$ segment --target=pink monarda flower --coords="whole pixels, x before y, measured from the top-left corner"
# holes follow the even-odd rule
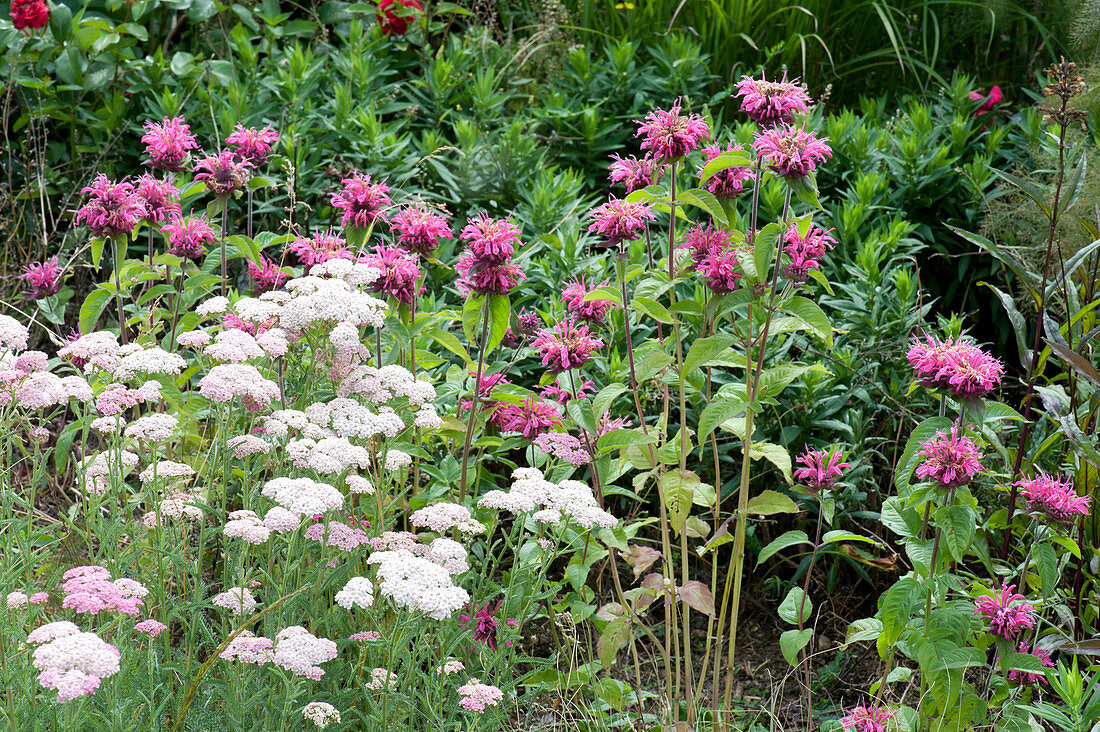
[[[1022,629],[1034,629],[1033,607],[1027,603],[1025,597],[1014,592],[1016,585],[1002,585],[1001,594],[993,591],[992,595],[985,595],[976,601],[975,615],[983,615],[989,623],[988,633],[1008,641],[1014,641]],[[1017,605],[1013,606],[1016,601],[1024,601]]]
[[[391,204],[389,196],[390,187],[382,183],[374,183],[369,174],[355,172],[352,177],[341,181],[343,187],[341,191],[332,195],[330,201],[333,206],[342,212],[341,225],[345,227],[353,227],[359,229],[368,229],[379,219],[385,220],[385,210]]]
[[[852,467],[847,462],[841,462],[842,454],[834,448],[828,451],[820,450],[807,450],[797,458],[796,462],[804,466],[795,470],[793,474],[795,478],[812,491],[816,493],[833,488],[836,482],[843,474],[843,470]]]
[[[403,36],[407,31],[410,18],[414,10],[422,10],[421,0],[381,0],[378,4],[378,23],[383,34],[387,36]],[[396,13],[392,8],[397,4],[400,9]]]
[[[308,267],[325,262],[332,259],[341,259],[354,260],[355,256],[348,248],[346,240],[330,229],[324,232],[318,231],[313,238],[305,237],[300,237],[287,247],[290,251],[296,255],[300,262]]]
[[[604,345],[602,341],[591,337],[588,325],[579,325],[572,317],[567,317],[551,329],[541,329],[532,345],[542,351],[542,363],[554,373],[558,373],[581,367],[591,358],[593,352]]]
[[[477,713],[483,713],[487,707],[496,706],[503,700],[503,691],[495,686],[483,684],[476,678],[469,678],[468,683],[456,689],[461,697],[459,704],[463,709]]]
[[[179,172],[183,170],[189,156],[189,151],[199,148],[195,136],[191,134],[189,126],[182,117],[169,118],[164,116],[162,123],[147,120],[144,124],[147,133],[140,140],[146,144],[149,163],[153,168],[173,172]]]
[[[831,149],[827,144],[827,138],[818,138],[812,133],[788,124],[766,130],[758,135],[753,143],[754,149],[775,172],[784,178],[800,178],[813,173],[818,163],[830,158],[832,153]]]
[[[737,90],[734,96],[742,97],[741,104],[741,111],[758,123],[766,127],[774,127],[792,122],[793,114],[807,112],[810,99],[804,86],[795,81],[788,81],[785,73],[780,81],[769,81],[763,77],[758,80],[745,76],[737,84]]]
[[[251,176],[252,164],[247,160],[239,159],[233,151],[229,149],[220,150],[216,155],[208,155],[194,165],[194,170],[198,171],[194,177],[195,181],[204,182],[209,190],[220,197],[228,196],[243,189]]]
[[[161,230],[169,235],[169,245],[166,252],[184,259],[198,260],[206,253],[206,246],[216,242],[216,234],[203,214],[197,217],[192,216],[184,219],[178,218],[171,223],[163,226]]]
[[[136,193],[142,200],[145,206],[144,219],[151,224],[159,224],[173,219],[182,215],[182,211],[178,201],[179,192],[171,180],[158,178],[149,173],[145,173],[136,179]]]
[[[784,273],[792,282],[801,283],[807,279],[809,271],[820,267],[820,261],[827,251],[835,247],[836,242],[829,233],[815,226],[810,226],[805,237],[801,236],[799,227],[797,223],[793,223],[788,229],[783,238],[786,243],[782,250],[790,256],[791,262],[786,266]]]
[[[60,289],[63,282],[63,269],[59,266],[58,257],[54,256],[44,262],[37,262],[24,266],[22,274],[17,278],[25,283],[25,297],[30,300],[38,300],[56,294]]]
[[[16,30],[32,29],[37,30],[45,27],[49,20],[50,13],[48,4],[43,0],[11,0],[10,15],[13,26]]]
[[[663,176],[664,170],[651,156],[647,155],[640,159],[634,157],[622,158],[613,153],[610,168],[609,179],[612,184],[623,185],[628,193],[645,188],[659,182]]]
[[[647,115],[644,121],[636,121],[639,127],[634,136],[644,138],[640,145],[642,149],[650,151],[656,160],[665,163],[676,161],[698,148],[702,140],[711,138],[709,127],[701,116],[690,114],[682,114],[681,103],[678,99],[668,111],[657,109]]]
[[[953,489],[968,484],[983,467],[980,462],[984,455],[968,436],[959,434],[958,425],[953,425],[949,435],[940,431],[931,439],[921,443],[918,455],[923,459],[914,472],[919,478],[933,480],[945,488]]]
[[[942,389],[961,399],[980,399],[998,386],[1005,370],[1001,362],[972,344],[959,339],[940,341],[929,335],[924,342],[915,339],[906,355],[920,382],[927,387]]]
[[[472,252],[467,250],[460,255],[455,266],[456,272],[460,275],[456,283],[458,290],[464,294],[475,292],[479,294],[506,294],[516,287],[518,283],[526,279],[526,275],[520,266],[510,262],[496,264],[480,259]]]
[[[550,399],[557,402],[563,406],[568,404],[574,398],[582,399],[596,393],[595,385],[593,381],[589,380],[584,380],[577,389],[575,395],[569,391],[560,387],[555,384],[550,384],[540,389],[541,396],[545,399]]]
[[[1090,496],[1079,496],[1071,479],[1041,474],[1033,478],[1018,481],[1014,484],[1020,488],[1021,496],[1024,500],[1028,509],[1045,515],[1049,521],[1059,524],[1071,524],[1077,516],[1089,516]]]
[[[678,248],[688,249],[691,253],[692,262],[694,267],[698,267],[707,256],[729,248],[733,244],[730,231],[709,225],[705,227],[698,224],[687,231],[684,242]]]
[[[419,293],[424,291],[424,286],[417,287],[421,274],[417,260],[417,256],[397,247],[375,246],[372,253],[362,257],[361,261],[380,270],[383,275],[370,284],[370,288],[373,292],[386,294],[407,305],[411,305]]]
[[[590,288],[585,284],[585,277],[581,275],[568,283],[562,293],[561,298],[570,314],[584,321],[594,323],[603,323],[609,310],[615,307],[615,303],[609,300],[595,299],[587,301],[583,299],[593,291],[610,284],[608,279]]]
[[[509,261],[517,248],[524,244],[521,240],[522,230],[508,219],[492,219],[485,212],[481,212],[471,219],[459,234],[460,240],[466,243],[467,251],[471,253],[481,262],[497,264]]]
[[[704,279],[708,287],[717,294],[726,294],[734,291],[741,276],[739,259],[736,250],[727,248],[708,253],[697,266],[697,271]]]
[[[89,196],[88,202],[76,212],[75,222],[89,227],[95,236],[107,238],[131,233],[145,214],[145,204],[137,194],[132,183],[125,179],[116,183],[101,173],[95,177],[91,186],[82,189],[81,193]]]
[[[282,271],[276,262],[261,254],[260,263],[248,262],[248,273],[254,281],[257,294],[278,289],[285,280],[289,279],[290,275]]]
[[[649,206],[643,203],[611,198],[608,202],[594,209],[589,216],[594,220],[587,231],[599,234],[605,246],[617,246],[623,242],[639,238],[645,230],[649,222],[654,222],[656,218]]]
[[[746,182],[754,177],[752,169],[746,166],[732,166],[716,173],[704,183],[704,188],[720,199],[734,199],[743,193],[746,189]],[[718,157],[724,152],[744,151],[740,144],[729,144],[724,151],[718,145],[708,146],[703,149],[708,163]]]
[[[440,239],[449,239],[453,237],[453,233],[445,217],[425,208],[410,205],[402,207],[391,219],[390,224],[391,229],[396,235],[397,244],[415,253],[427,256],[436,250]]]
[[[1008,680],[1022,684],[1031,685],[1038,683],[1049,685],[1044,675],[1017,670],[1010,670],[1008,676]],[[1032,655],[1039,659],[1042,666],[1047,667],[1054,668],[1055,666],[1048,651],[1043,649],[1037,649],[1032,652],[1028,643],[1021,641],[1016,649],[1018,653]]]
[[[148,635],[152,638],[158,637],[163,631],[167,629],[167,625],[154,619],[147,619],[135,624],[134,629],[137,631]]]
[[[530,440],[562,424],[561,417],[558,411],[552,406],[542,402],[525,399],[522,405],[505,402],[501,403],[496,415],[498,424],[504,432],[520,432],[524,438]]]
[[[265,126],[261,129],[246,128],[237,123],[234,131],[226,138],[226,143],[234,147],[233,153],[240,159],[249,163],[252,168],[257,168],[266,163],[270,155],[272,145],[279,141],[279,133],[269,126]]]
[[[502,604],[502,600],[491,606],[487,602],[482,605],[469,605],[472,614],[460,614],[458,618],[460,627],[473,626],[474,636],[474,641],[486,644],[491,650],[496,651],[495,643],[498,635],[498,630],[501,624],[495,616]],[[507,618],[506,625],[518,627],[517,621],[513,618]],[[505,643],[510,646],[510,642]]]
[[[844,730],[850,730],[854,732],[886,732],[886,725],[895,713],[873,706],[857,706],[849,710],[841,720],[841,724]]]
[[[1003,94],[999,86],[993,85],[986,96],[977,91],[970,92],[968,96],[973,101],[979,101],[983,103],[974,111],[974,117],[979,117],[985,114],[992,112],[994,106],[1002,102],[1003,98]]]

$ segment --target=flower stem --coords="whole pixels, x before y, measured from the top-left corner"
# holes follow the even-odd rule
[[[470,410],[464,442],[460,483],[460,492],[458,501],[460,505],[464,500],[467,492],[467,474],[472,435],[476,419],[481,391],[482,374],[485,360],[488,334],[489,308],[489,297],[483,295],[484,299],[481,310],[482,330],[479,343],[479,356]]]

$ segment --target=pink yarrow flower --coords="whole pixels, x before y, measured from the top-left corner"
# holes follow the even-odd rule
[[[369,174],[356,172],[350,177],[341,181],[343,187],[341,191],[332,195],[330,201],[333,206],[342,212],[341,226],[367,229],[380,219],[385,221],[385,209],[390,206],[389,191],[390,187],[382,183],[373,182]]]
[[[101,173],[95,177],[91,186],[83,188],[81,193],[89,196],[88,202],[81,208],[75,211],[76,215],[75,224],[88,226],[94,235],[106,238],[131,233],[145,214],[145,206],[143,200],[138,196],[132,183],[125,179],[115,183]]]
[[[753,142],[753,146],[759,156],[779,175],[786,178],[800,178],[813,173],[819,163],[831,157],[832,153],[826,138],[818,138],[810,131],[787,124],[766,130],[759,134]]]
[[[440,239],[449,239],[453,237],[453,233],[444,216],[419,206],[404,206],[392,218],[390,222],[391,229],[396,235],[397,244],[412,252],[427,256],[435,251]]]
[[[154,619],[147,619],[135,624],[134,629],[139,632],[146,634],[153,638],[158,637],[163,631],[167,629],[166,625]]]
[[[538,449],[545,454],[565,461],[577,467],[587,464],[591,461],[591,456],[578,438],[563,432],[546,432],[537,436],[533,442]]]
[[[968,484],[983,467],[980,462],[983,457],[982,452],[968,436],[960,433],[957,425],[953,425],[949,435],[939,430],[933,438],[921,443],[918,456],[924,458],[914,471],[919,478],[935,481],[945,488],[956,488]]]
[[[487,707],[496,706],[503,700],[503,691],[495,686],[483,684],[476,678],[469,678],[468,683],[456,689],[461,697],[459,704],[463,709],[481,714]]]
[[[184,219],[178,218],[171,223],[163,226],[161,230],[169,235],[169,245],[166,252],[184,259],[200,259],[207,251],[206,246],[216,243],[216,235],[205,214],[196,217],[192,216]]]
[[[681,100],[677,100],[668,111],[657,109],[647,115],[644,121],[635,123],[639,126],[635,136],[644,138],[640,145],[642,149],[649,150],[657,161],[668,163],[678,160],[698,148],[702,141],[710,138],[710,128],[702,117],[692,114],[682,114]]]
[[[787,278],[794,282],[803,282],[807,279],[809,271],[820,267],[820,261],[828,250],[834,249],[836,242],[829,233],[815,226],[810,226],[805,237],[801,236],[800,229],[798,223],[792,223],[784,235],[783,239],[786,243],[782,249],[791,259],[784,271]]]
[[[600,299],[584,300],[590,293],[608,285],[608,279],[590,288],[585,282],[585,278],[582,274],[568,283],[562,293],[561,298],[569,312],[576,317],[590,323],[603,323],[606,318],[608,311],[616,306],[615,301]]]
[[[788,81],[785,72],[783,78],[777,81],[769,81],[763,76],[758,80],[745,75],[737,85],[737,90],[734,96],[742,98],[740,110],[764,127],[772,127],[792,122],[794,114],[807,112],[810,99],[804,85],[799,84],[796,80]]]
[[[43,262],[37,262],[24,266],[22,274],[17,278],[26,284],[25,297],[30,300],[38,300],[56,294],[60,289],[63,282],[63,269],[59,266],[58,257],[54,256]]]
[[[1027,603],[1025,597],[1014,592],[1016,585],[1003,585],[999,596],[995,590],[991,595],[982,596],[977,600],[974,614],[984,616],[989,624],[988,632],[1007,641],[1014,641],[1022,630],[1034,628],[1033,607]]]
[[[940,341],[929,335],[925,341],[915,340],[906,355],[920,383],[931,388],[943,389],[958,398],[980,399],[998,386],[1004,373],[1004,368],[1001,362],[974,345],[960,339]]]
[[[861,706],[851,708],[841,720],[841,724],[844,730],[850,730],[854,732],[886,732],[886,724],[894,717],[894,713],[875,706]]]
[[[795,478],[812,491],[816,493],[833,488],[836,482],[843,474],[843,470],[850,468],[850,464],[842,461],[842,454],[837,449],[833,448],[828,451],[820,450],[807,450],[797,458],[796,462],[804,466],[795,470],[793,474]]]
[[[266,163],[270,155],[272,146],[279,141],[279,133],[269,126],[265,126],[261,129],[246,128],[237,123],[234,132],[227,137],[226,142],[234,148],[233,152],[240,159],[249,163],[252,168],[257,168]]]
[[[183,170],[189,156],[189,151],[200,148],[183,117],[168,118],[164,117],[162,122],[146,121],[143,126],[147,130],[141,141],[146,144],[149,163],[153,168],[173,172],[179,172]]]
[[[196,173],[194,179],[205,183],[208,189],[220,197],[228,196],[243,189],[251,176],[252,164],[247,160],[239,158],[234,151],[227,148],[220,151],[215,155],[207,155],[194,166]]]
[[[735,165],[719,171],[704,182],[703,187],[720,199],[733,199],[745,192],[748,182],[752,180],[754,175],[751,167]],[[703,149],[708,163],[719,157],[724,152],[744,151],[740,144],[729,144],[724,151],[718,145],[708,146]],[[699,177],[702,178],[702,170]]]
[[[640,159],[633,157],[623,158],[613,154],[610,168],[609,179],[612,184],[623,185],[628,193],[659,183],[665,170],[649,154]]]
[[[558,373],[583,366],[591,357],[593,352],[604,345],[602,341],[591,336],[587,325],[579,325],[572,317],[567,317],[550,329],[541,329],[532,345],[542,351],[542,364],[553,372]]]
[[[648,205],[643,203],[611,198],[608,202],[594,209],[590,215],[592,222],[587,231],[600,235],[603,245],[610,246],[617,246],[625,241],[631,241],[640,237],[649,223],[655,221],[656,217]]]
[[[143,200],[145,208],[144,219],[151,224],[160,224],[182,215],[179,199],[179,191],[171,180],[158,178],[149,173],[145,173],[136,179],[136,194]]]
[[[1070,524],[1079,516],[1089,516],[1090,497],[1078,495],[1072,479],[1041,474],[1033,478],[1018,481],[1014,484],[1020,488],[1020,493],[1028,509],[1043,514],[1049,521],[1059,524]]]

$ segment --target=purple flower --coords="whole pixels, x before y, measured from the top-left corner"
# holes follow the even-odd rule
[[[643,122],[635,121],[639,128],[636,133],[636,137],[644,137],[640,147],[651,152],[656,160],[665,163],[669,163],[679,159],[698,148],[703,139],[710,139],[710,129],[701,116],[691,114],[683,115],[679,98],[669,111],[658,109],[648,114]]]
[[[522,231],[508,219],[491,219],[486,213],[481,212],[467,223],[460,233],[460,239],[466,243],[467,251],[471,253],[481,262],[497,264],[507,262],[513,255],[517,247],[522,246],[520,239]]]
[[[169,235],[169,246],[166,252],[185,259],[200,259],[206,252],[206,245],[213,244],[216,240],[215,234],[204,214],[197,217],[178,218],[170,224],[163,226],[161,230]]]
[[[741,276],[739,259],[736,250],[728,248],[712,251],[704,256],[697,266],[697,271],[704,279],[708,287],[717,294],[726,294],[734,291]]]
[[[197,181],[204,182],[209,190],[219,196],[227,196],[243,189],[251,175],[252,164],[246,160],[238,158],[232,150],[224,149],[216,155],[207,155],[194,166],[195,171],[200,171],[193,177]]]
[[[810,99],[804,86],[794,81],[787,81],[785,72],[781,81],[769,81],[763,77],[758,80],[745,76],[737,84],[737,90],[734,96],[742,97],[741,108],[751,119],[766,127],[773,127],[791,122],[795,113],[807,112]]]
[[[742,194],[746,188],[746,182],[752,179],[754,174],[750,166],[733,166],[717,172],[704,183],[704,188],[720,199],[733,199]],[[708,163],[715,159],[725,152],[743,151],[743,147],[739,144],[729,144],[724,152],[718,145],[709,146],[703,149]]]
[[[171,180],[158,178],[149,173],[145,173],[136,179],[136,193],[144,203],[145,208],[144,219],[151,224],[161,224],[182,215],[182,211],[179,202],[179,191]]]
[[[506,294],[516,287],[518,283],[526,279],[526,275],[518,265],[508,262],[500,264],[493,264],[477,258],[471,251],[465,251],[460,255],[455,267],[460,276],[455,284],[461,293],[466,294],[473,292],[480,294]]]
[[[551,329],[541,329],[532,345],[542,351],[542,364],[553,372],[558,373],[583,366],[591,357],[594,351],[604,345],[602,341],[591,336],[587,325],[578,325],[572,317],[566,317]]]
[[[403,206],[390,222],[391,230],[397,234],[397,244],[411,251],[425,256],[434,252],[440,239],[449,239],[454,237],[445,217],[432,211],[416,206]]]
[[[957,425],[952,425],[950,436],[938,430],[935,437],[922,443],[918,456],[924,458],[916,469],[916,475],[921,478],[933,480],[945,488],[956,488],[966,485],[983,467],[980,462],[984,455],[969,437],[959,434]]]
[[[829,233],[815,226],[810,227],[805,237],[801,236],[799,227],[797,223],[793,223],[782,238],[786,243],[782,249],[791,257],[791,262],[785,267],[785,276],[793,282],[803,282],[807,279],[809,271],[820,267],[819,263],[826,251],[834,248],[836,242]]]
[[[29,300],[36,300],[50,296],[58,292],[63,282],[63,269],[59,266],[58,257],[54,256],[44,262],[37,262],[24,266],[23,272],[18,278],[26,284],[25,297]]]
[[[1050,522],[1062,524],[1071,524],[1077,516],[1089,516],[1090,496],[1079,496],[1071,479],[1041,474],[1033,478],[1018,481],[1014,484],[1021,489],[1021,495],[1028,509],[1044,514]]]
[[[234,154],[240,159],[249,163],[251,167],[257,168],[267,162],[271,151],[271,146],[279,141],[279,133],[269,126],[265,126],[261,129],[246,128],[237,123],[234,131],[226,140],[227,144],[234,146]]]
[[[495,643],[500,622],[495,618],[495,614],[499,609],[503,601],[500,601],[490,609],[489,603],[479,606],[470,614],[460,614],[458,618],[460,628],[469,625],[473,625],[475,642],[486,643],[491,650],[496,650]],[[507,624],[514,626],[518,625],[514,618],[507,618]],[[505,645],[512,645],[508,641]]]
[[[664,170],[649,154],[640,159],[634,157],[622,158],[613,153],[610,168],[609,179],[611,183],[623,185],[628,193],[641,189],[659,182],[663,176]]]
[[[999,596],[995,590],[991,595],[981,596],[976,602],[975,615],[984,615],[989,625],[988,632],[1007,641],[1013,641],[1022,629],[1034,629],[1033,607],[1027,603],[1025,597],[1014,592],[1016,585],[1003,585]],[[1020,604],[1013,606],[1016,601],[1025,601]]]
[[[1017,670],[1010,670],[1008,676],[1008,680],[1030,685],[1037,683],[1041,683],[1049,685],[1044,675]],[[1032,655],[1039,659],[1042,666],[1052,668],[1056,666],[1051,659],[1049,652],[1043,649],[1036,649],[1033,653],[1028,643],[1021,641],[1016,649],[1018,653]]]
[[[831,149],[826,143],[828,138],[818,138],[812,133],[788,124],[766,130],[758,135],[752,144],[755,150],[771,167],[779,175],[786,178],[800,178],[813,172],[818,164],[831,157]]]
[[[261,254],[259,264],[248,261],[248,273],[254,280],[257,294],[278,289],[286,279],[289,279],[290,275],[282,271],[276,262]]]
[[[690,249],[693,265],[697,268],[708,255],[713,254],[728,248],[733,244],[730,232],[724,229],[717,229],[709,225],[705,227],[697,225],[687,231],[684,242],[678,248]]]
[[[95,236],[107,238],[124,234],[130,234],[145,214],[145,206],[143,200],[138,196],[132,183],[125,179],[115,183],[101,173],[95,177],[91,186],[83,188],[81,193],[89,196],[88,202],[81,208],[76,211],[75,223],[88,226]]]
[[[608,279],[590,288],[585,284],[585,279],[582,274],[568,283],[562,292],[561,299],[566,305],[568,312],[582,320],[593,323],[603,323],[609,310],[615,307],[615,303],[609,300],[597,299],[587,301],[583,299],[593,291],[610,284]]]
[[[979,399],[997,387],[1005,369],[1000,362],[977,347],[960,339],[939,341],[930,336],[924,342],[914,341],[909,349],[907,357],[919,381],[927,387],[944,389],[958,398]]]
[[[814,493],[833,488],[837,479],[843,475],[843,470],[852,467],[847,462],[841,462],[843,456],[838,450],[832,449],[827,452],[822,450],[806,451],[798,457],[796,462],[804,466],[794,471],[794,477]]]
[[[182,171],[189,156],[189,151],[200,147],[183,117],[170,118],[164,117],[161,123],[146,121],[143,126],[147,131],[140,141],[146,144],[149,163],[153,168],[174,172]]]
[[[371,289],[375,292],[385,293],[407,305],[411,305],[419,293],[423,291],[423,284],[417,290],[417,284],[421,274],[416,255],[410,254],[398,247],[374,246],[374,253],[365,256],[360,260],[382,271],[382,276],[371,284]]]
[[[885,726],[895,713],[873,706],[857,706],[849,710],[841,720],[841,724],[844,730],[850,730],[854,732],[885,732]]]
[[[374,183],[369,174],[356,172],[352,177],[341,181],[343,187],[341,191],[331,196],[331,204],[342,212],[341,225],[345,227],[354,227],[360,229],[367,229],[379,219],[385,220],[385,209],[390,206],[389,191],[390,187],[382,183]]]
[[[621,243],[639,238],[646,228],[648,223],[657,220],[652,210],[644,203],[611,198],[608,202],[594,209],[590,215],[594,222],[588,228],[589,233],[599,233],[605,246],[617,246]]]

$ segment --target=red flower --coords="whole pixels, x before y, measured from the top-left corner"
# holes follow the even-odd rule
[[[379,5],[378,21],[384,35],[391,36],[402,36],[407,32],[410,16],[415,14],[409,9],[422,10],[421,0],[380,0]],[[403,7],[396,12],[386,9],[398,4]]]
[[[43,0],[12,0],[10,14],[13,25],[17,30],[32,29],[41,29],[48,23],[50,12],[47,3]]]
[[[990,88],[988,96],[976,91],[969,92],[969,98],[974,101],[982,101],[982,104],[974,111],[974,116],[981,116],[992,111],[993,107],[997,104],[1001,103],[1003,99],[1003,94],[998,85],[995,85]]]

